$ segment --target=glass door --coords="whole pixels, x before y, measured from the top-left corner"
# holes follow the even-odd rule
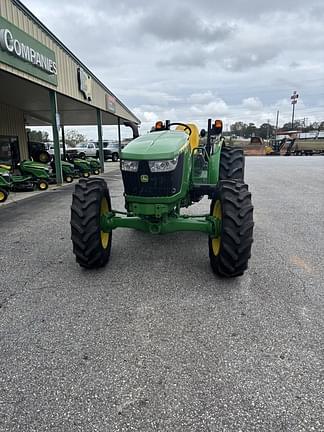
[[[0,135],[0,163],[12,166],[14,169],[20,160],[20,156],[19,147],[18,137],[14,136],[6,136]]]

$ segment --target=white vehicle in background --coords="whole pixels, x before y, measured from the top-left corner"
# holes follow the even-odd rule
[[[66,155],[69,157],[75,158],[78,157],[78,151],[74,148],[66,146]],[[54,145],[53,143],[48,145],[48,152],[53,158],[54,156]],[[60,144],[60,153],[62,157],[64,155],[63,146],[64,145]]]
[[[77,151],[78,155],[78,157],[82,158],[89,157],[98,157],[99,153],[99,152],[94,142],[82,142],[78,144],[72,148]]]

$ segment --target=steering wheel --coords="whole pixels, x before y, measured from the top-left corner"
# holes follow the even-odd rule
[[[183,126],[184,127],[184,131],[188,130],[189,131],[188,135],[190,136],[192,133],[192,129],[186,124],[178,122],[173,122],[175,123],[169,123],[168,127],[169,125],[169,127],[177,125]]]

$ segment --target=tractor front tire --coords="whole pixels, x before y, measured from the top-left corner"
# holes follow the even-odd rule
[[[97,178],[88,180],[81,179],[76,185],[73,195],[71,210],[71,237],[73,245],[73,251],[80,266],[90,269],[97,268],[105,266],[109,259],[111,249],[112,233],[106,233],[101,230],[100,223],[100,219],[103,214],[111,211],[111,204],[109,192],[106,182],[102,179]]]
[[[7,199],[9,195],[9,192],[6,190],[2,188],[0,188],[0,203],[4,203]]]
[[[243,275],[248,266],[248,261],[251,255],[251,248],[253,240],[253,207],[251,201],[251,194],[248,190],[248,186],[242,182],[225,180],[220,182],[215,199],[211,202],[210,215],[215,217],[221,220],[221,232],[219,238],[209,237],[209,255],[212,268],[217,275],[224,277],[234,277]]]
[[[245,158],[244,154],[243,149],[234,147],[227,146],[223,146],[221,150],[220,161],[220,167],[219,180],[238,180],[243,182],[244,180]]]

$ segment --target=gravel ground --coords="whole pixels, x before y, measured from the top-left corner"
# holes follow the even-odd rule
[[[155,236],[129,230],[114,231],[111,260],[105,269],[86,272],[75,263],[70,241],[69,210],[73,185],[0,208],[0,431],[58,431],[171,431],[247,431],[323,431],[323,343],[324,157],[249,157],[247,161],[246,176],[252,192],[256,221],[252,259],[246,275],[233,281],[216,278],[209,266],[207,240],[202,233],[183,233]],[[106,174],[115,208],[122,209],[122,187],[118,170]],[[208,201],[204,200],[189,211],[200,213],[208,209]]]

